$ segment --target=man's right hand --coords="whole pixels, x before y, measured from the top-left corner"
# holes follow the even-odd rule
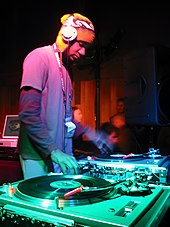
[[[56,163],[60,166],[63,173],[63,174],[67,174],[67,170],[69,170],[69,174],[78,174],[78,164],[75,158],[75,157],[72,156],[65,153],[58,149],[53,151],[52,150],[51,157],[52,161]]]

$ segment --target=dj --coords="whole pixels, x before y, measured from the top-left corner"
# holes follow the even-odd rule
[[[76,64],[77,60],[86,55],[86,49],[88,45],[93,43],[95,36],[94,27],[91,21],[86,17],[78,13],[64,15],[61,20],[62,25],[58,33],[55,44],[38,48],[29,53],[25,59],[23,65],[23,71],[20,89],[19,110],[19,118],[21,122],[20,129],[20,133],[18,141],[18,151],[20,155],[20,159],[24,177],[24,179],[45,175],[50,172],[63,172],[63,174],[78,174],[78,166],[76,160],[73,156],[72,151],[72,138],[75,127],[71,121],[72,119],[72,109],[71,105],[72,99],[72,86],[68,68],[70,64]]]

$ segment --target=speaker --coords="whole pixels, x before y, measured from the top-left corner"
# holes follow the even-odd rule
[[[131,52],[124,56],[124,81],[125,103],[125,112],[126,120],[127,124],[132,125],[140,125],[161,126],[165,126],[170,125],[170,107],[169,103],[170,91],[170,49],[167,47],[149,47],[142,49],[135,50]]]

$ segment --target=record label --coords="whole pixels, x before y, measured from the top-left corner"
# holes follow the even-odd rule
[[[81,183],[79,182],[74,181],[62,180],[58,180],[60,181],[55,181],[51,183],[50,184],[51,187],[58,189],[73,189],[77,188],[81,186]]]

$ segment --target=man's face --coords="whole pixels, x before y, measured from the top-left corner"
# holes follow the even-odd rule
[[[120,128],[124,126],[125,126],[125,119],[124,115],[118,115],[114,117],[113,117],[111,122],[115,127]]]
[[[73,63],[77,61],[82,57],[85,56],[86,52],[86,47],[87,43],[82,41],[75,41],[68,49],[68,53],[67,53],[69,61]]]
[[[123,101],[119,101],[118,103],[117,101],[117,112],[119,113],[123,113],[124,111],[124,102]]]
[[[74,121],[77,122],[81,122],[82,120],[82,113],[80,109],[76,109],[75,111],[74,109],[73,115]]]
[[[110,145],[117,143],[118,143],[118,137],[116,133],[114,132],[113,132],[108,136],[108,140],[109,144],[112,144]]]

